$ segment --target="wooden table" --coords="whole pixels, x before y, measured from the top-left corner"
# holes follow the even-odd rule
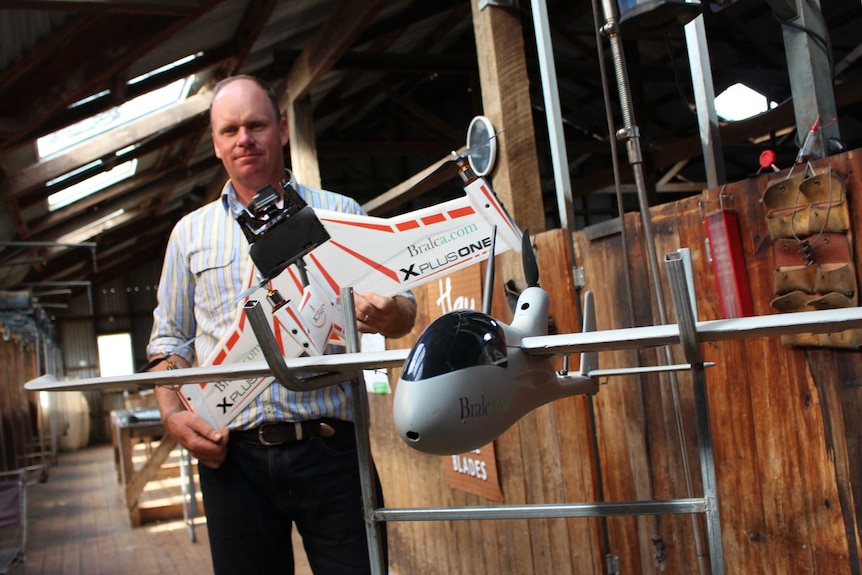
[[[111,412],[114,451],[119,483],[124,486],[127,505],[132,527],[148,522],[169,519],[184,519],[188,513],[183,502],[154,506],[141,507],[141,496],[147,484],[151,481],[180,476],[180,467],[176,466],[163,467],[169,455],[179,445],[163,426],[157,409],[149,408],[115,410]],[[136,470],[133,459],[134,446],[142,440],[159,440],[155,450],[147,450],[147,457],[143,466]],[[181,456],[181,466],[186,463],[187,458]],[[195,500],[194,507],[199,507]]]

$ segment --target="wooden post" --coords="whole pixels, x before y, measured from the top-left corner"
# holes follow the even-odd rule
[[[522,28],[517,11],[489,5],[479,8],[480,0],[472,0],[473,22],[476,41],[484,112],[498,132],[504,131],[498,140],[498,155],[492,177],[492,186],[520,228],[529,228],[533,236],[546,229],[532,116]]]
[[[287,109],[287,114],[290,134],[289,143],[291,167],[298,182],[309,186],[321,188],[321,179],[313,126],[313,111],[310,96],[306,96],[298,100],[290,100]]]

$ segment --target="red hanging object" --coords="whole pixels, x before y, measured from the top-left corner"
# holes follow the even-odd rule
[[[732,196],[719,195],[719,208],[704,215],[710,258],[715,275],[722,317],[726,319],[750,316],[754,316],[751,292],[744,257],[738,217],[736,212],[724,206],[724,201]]]

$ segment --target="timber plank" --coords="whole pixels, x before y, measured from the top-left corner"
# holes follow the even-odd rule
[[[584,397],[565,398],[547,406],[554,427],[547,432],[555,434],[553,446],[557,453],[546,452],[545,457],[555,459],[554,476],[549,477],[546,486],[550,493],[545,502],[592,502],[597,500],[597,478],[594,471],[595,457],[592,441],[593,435],[588,409],[589,399]],[[554,230],[537,237],[537,258],[544,283],[556,286],[552,294],[549,311],[557,333],[580,332],[582,302],[575,290],[571,270],[570,246],[571,238],[564,230]],[[558,572],[587,573],[602,573],[601,521],[597,518],[564,520],[568,545],[557,548],[561,544],[554,540],[556,554],[566,549],[568,563],[557,565]],[[569,369],[574,370],[579,358],[571,357]],[[562,368],[562,358],[556,358],[557,367]]]
[[[665,500],[703,495],[702,489],[692,377],[688,371],[659,375],[645,392],[644,401],[647,422],[648,456],[653,478],[655,498]],[[697,235],[697,227],[693,227],[683,211],[677,210],[677,204],[668,204],[653,209],[651,218],[656,246],[656,259],[662,288],[661,293],[665,323],[674,323],[677,316],[667,278],[665,255],[683,247],[691,249],[692,237]],[[696,516],[675,515],[658,519],[654,526],[656,537],[660,537],[664,559],[662,564],[666,569],[693,572],[698,571],[696,549],[702,552],[695,541],[704,541],[704,527]],[[656,349],[658,363],[681,363],[686,361],[679,346]]]

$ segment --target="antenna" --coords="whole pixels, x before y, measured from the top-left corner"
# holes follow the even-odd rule
[[[493,296],[495,269],[495,247],[497,227],[495,224],[492,229],[490,252],[484,280],[485,281],[483,295],[482,312],[490,317]]]

